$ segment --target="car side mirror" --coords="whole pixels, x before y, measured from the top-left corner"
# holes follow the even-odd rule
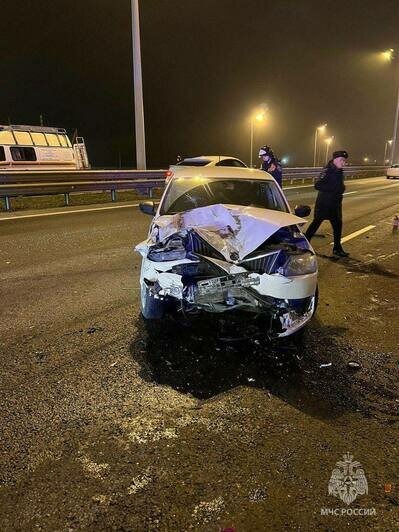
[[[311,209],[309,206],[305,205],[298,205],[300,206],[296,206],[294,210],[295,215],[302,218],[309,216],[310,212],[311,214]]]
[[[142,213],[154,216],[156,213],[158,205],[152,201],[144,201],[146,202],[141,202],[139,205],[140,210]]]

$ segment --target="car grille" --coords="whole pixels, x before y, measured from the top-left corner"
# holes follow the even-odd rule
[[[242,261],[239,265],[252,272],[261,273],[259,274],[265,273],[270,274],[276,271],[277,260],[280,250],[263,256],[251,258],[252,259]]]
[[[205,256],[222,260],[226,260],[222,254],[216,250],[211,246],[196,233],[191,233],[192,252]]]
[[[274,273],[276,270],[277,260],[280,250],[248,259],[237,263],[249,271],[262,274],[263,273]],[[211,246],[196,233],[191,233],[191,238],[192,252],[201,255],[225,261],[226,260],[223,255],[216,250]]]

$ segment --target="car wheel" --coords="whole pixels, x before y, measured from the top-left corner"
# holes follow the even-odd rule
[[[154,320],[161,319],[164,315],[165,311],[164,307],[164,303],[159,299],[155,298],[150,292],[148,287],[143,281],[141,288],[141,310],[143,317],[147,320]]]

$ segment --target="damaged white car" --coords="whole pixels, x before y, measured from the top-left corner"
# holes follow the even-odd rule
[[[284,195],[272,176],[262,171],[248,168],[177,168],[158,205],[150,201],[139,204],[141,211],[154,216],[147,239],[134,248],[143,256],[141,272],[141,311],[146,320],[159,320],[167,313],[182,313],[185,317],[202,313],[246,313],[247,317],[262,315],[266,337],[273,338],[291,335],[300,329],[311,319],[317,304],[317,263],[314,251],[299,228],[307,221],[298,216],[306,216],[311,212],[308,206],[297,207],[293,215]]]

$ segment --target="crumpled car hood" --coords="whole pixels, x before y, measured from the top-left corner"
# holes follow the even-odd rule
[[[186,230],[193,230],[224,256],[227,261],[235,261],[242,260],[282,227],[305,224],[306,220],[289,213],[260,208],[221,204],[193,209],[182,213],[161,216],[154,220],[154,224],[158,229],[158,243],[163,241],[174,234]]]

